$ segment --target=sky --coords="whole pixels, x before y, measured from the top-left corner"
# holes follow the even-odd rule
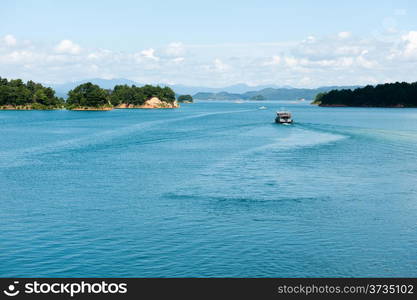
[[[0,8],[0,77],[17,78],[46,83],[61,83],[94,78],[126,78],[142,83],[182,84],[195,86],[218,87],[241,83],[252,85],[288,85],[296,87],[313,87],[335,85],[359,85],[398,81],[417,81],[417,1],[411,0],[383,1],[346,1],[308,0],[278,1],[263,0],[253,1],[219,0],[203,1],[178,0],[174,1],[92,0],[87,1],[17,0],[2,0]]]

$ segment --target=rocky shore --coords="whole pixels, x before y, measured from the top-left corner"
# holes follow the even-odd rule
[[[0,105],[0,110],[56,110],[63,109],[63,107],[46,106],[38,105],[2,105],[1,107]]]
[[[104,107],[77,107],[69,109],[69,110],[76,111],[108,111],[113,109],[114,108],[110,106],[106,106]]]
[[[174,103],[168,103],[170,102],[163,101],[156,97],[153,97],[145,102],[144,104],[140,105],[136,105],[123,103],[115,107],[117,109],[154,109],[173,108],[178,108],[180,107],[177,101],[172,102]]]

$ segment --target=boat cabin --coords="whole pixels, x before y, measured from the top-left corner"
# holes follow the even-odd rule
[[[292,117],[290,112],[286,111],[278,111],[276,116],[275,121],[277,123],[284,124],[288,124],[293,123]]]

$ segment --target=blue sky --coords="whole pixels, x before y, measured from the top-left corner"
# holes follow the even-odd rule
[[[236,83],[305,86],[364,84],[399,80],[416,81],[417,75],[417,1],[234,1],[133,1],[129,0],[107,1],[54,1],[46,0],[30,1],[2,0],[0,15],[0,77],[19,77],[44,82],[64,82],[94,77],[111,78],[121,77],[148,83],[163,82],[210,86],[223,86]]]

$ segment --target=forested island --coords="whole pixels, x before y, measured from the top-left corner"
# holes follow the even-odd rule
[[[0,109],[5,110],[39,110],[56,109],[83,110],[110,110],[114,108],[175,108],[179,107],[174,91],[170,87],[165,87],[146,85],[142,87],[123,85],[118,85],[111,89],[104,89],[99,86],[89,82],[81,84],[68,92],[68,99],[59,98],[55,96],[55,91],[49,87],[44,87],[40,84],[32,81],[25,83],[20,79],[8,80],[0,77]]]
[[[374,86],[369,85],[361,88],[352,89],[332,90],[331,91],[317,94],[316,99],[311,103],[326,107],[339,107],[343,106],[354,107],[417,107],[417,82],[412,83],[400,82],[392,83],[381,84]]]
[[[111,95],[110,91],[102,89],[102,88],[89,82],[88,83],[82,84],[73,89],[68,92],[68,98],[66,102],[66,108],[72,110],[109,110],[113,109],[113,107],[109,100],[110,95]]]
[[[5,78],[0,78],[0,109],[5,110],[11,110],[15,109],[26,110],[37,109],[44,110],[59,109],[64,108],[65,104],[64,100],[55,96],[55,91],[49,87],[45,87],[38,83],[31,81],[25,83],[20,79],[9,80]]]
[[[187,94],[188,95],[180,95],[178,98],[178,102],[181,103],[193,103],[193,98],[192,96]]]
[[[179,107],[175,97],[175,92],[169,87],[162,87],[158,86],[146,85],[142,87],[138,87],[134,85],[130,86],[126,85],[116,85],[110,94],[110,103],[116,108],[174,108]]]

